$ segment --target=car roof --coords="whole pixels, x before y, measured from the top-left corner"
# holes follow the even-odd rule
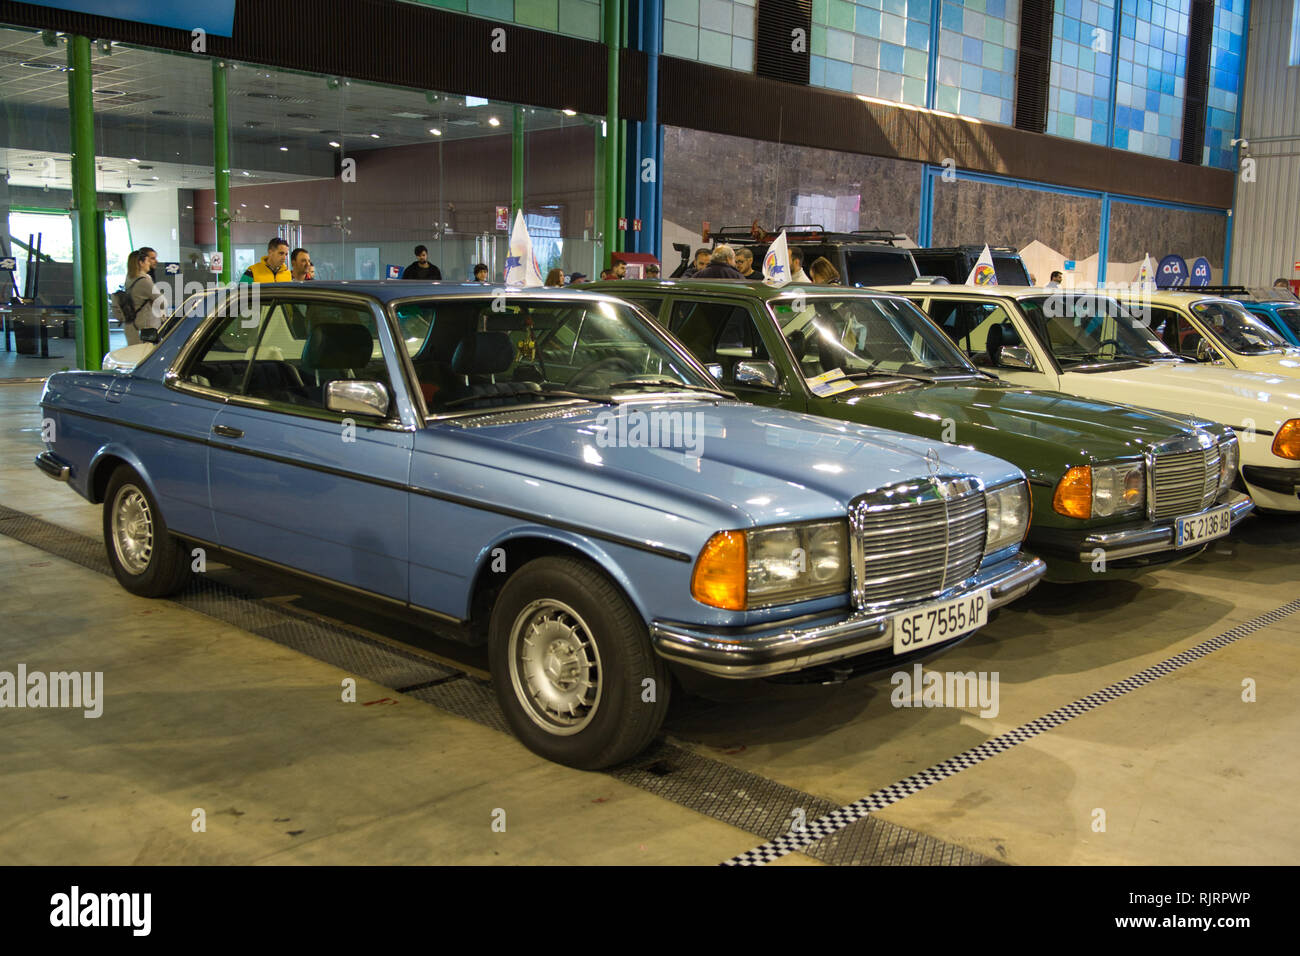
[[[596,298],[581,286],[577,288],[566,286],[558,288],[541,287],[525,288],[497,283],[443,282],[416,280],[311,280],[303,282],[273,283],[273,291],[278,292],[291,289],[301,289],[307,291],[324,291],[347,292],[369,296],[386,303],[394,300],[416,298],[505,292],[509,296],[549,297],[557,295],[578,298]],[[601,289],[606,297],[609,291]]]
[[[671,292],[682,293],[700,292],[721,293],[757,298],[765,301],[796,293],[808,296],[833,296],[884,297],[890,295],[878,289],[847,286],[830,286],[800,283],[792,283],[779,287],[756,281],[682,278],[655,280],[605,280],[590,284],[593,291],[618,296],[620,291],[667,294]]]
[[[943,296],[953,294],[975,296],[1000,296],[1017,298],[1051,294],[1062,291],[1080,291],[1038,287],[989,285],[981,286],[958,284],[937,285],[933,284],[910,284],[908,285],[887,285],[872,287],[877,291],[887,292],[893,294],[912,295]]]

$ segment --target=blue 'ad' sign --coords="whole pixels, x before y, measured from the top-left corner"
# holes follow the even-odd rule
[[[181,264],[178,262],[167,262],[158,264],[162,269],[165,275],[170,276],[174,276],[181,273]]]
[[[1170,254],[1161,259],[1157,267],[1156,284],[1157,288],[1165,289],[1183,285],[1187,283],[1189,273],[1186,261],[1181,256]]]
[[[154,0],[26,0],[31,4],[105,17],[180,29],[190,32],[199,28],[209,34],[232,37],[236,0],[206,0],[202,3],[190,4],[159,3]]]
[[[1212,269],[1208,260],[1203,257],[1198,257],[1192,265],[1190,285],[1195,286],[1206,286],[1210,284],[1212,273]]]
[[[15,272],[17,268],[17,260],[12,257],[0,257],[0,272]]]

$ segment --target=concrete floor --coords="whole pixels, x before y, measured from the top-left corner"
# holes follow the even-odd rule
[[[0,534],[0,580],[6,581],[0,668],[105,671],[105,713],[98,721],[60,710],[0,710],[0,863],[717,863],[762,843],[764,839],[605,775],[576,772],[541,761],[505,735],[361,679],[358,701],[395,700],[370,707],[340,703],[342,670],[174,603],[133,598],[109,578]],[[1300,619],[1299,612],[875,813],[875,817],[1007,863],[1210,864],[1294,863],[1300,856],[1300,829],[1292,813],[1300,723]],[[957,650],[932,662],[932,670],[998,672],[1000,713],[987,719],[975,708],[894,708],[888,679],[804,688],[728,684],[718,690],[730,700],[683,699],[669,716],[667,739],[689,751],[840,805],[854,800],[1138,672],[1297,598],[1300,520],[1264,516],[1193,562],[1131,582],[1037,589]],[[38,385],[0,385],[0,504],[98,539],[101,512],[30,466],[39,444]],[[385,623],[354,613],[350,625],[394,635]],[[193,809],[206,810],[207,832],[191,832]],[[456,648],[429,645],[430,657],[456,658]],[[780,859],[783,866],[818,862],[797,852]],[[1255,681],[1256,702],[1241,699],[1246,678]],[[506,811],[505,833],[491,828],[496,809]]]

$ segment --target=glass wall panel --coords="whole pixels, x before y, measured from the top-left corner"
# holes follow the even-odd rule
[[[1114,35],[1115,8],[1112,0],[1055,0],[1048,114],[1046,132],[1100,145],[1108,145],[1109,133],[1108,121],[1115,42]]]
[[[810,45],[810,82],[814,85],[919,106],[925,106],[932,9],[930,0],[813,0]]]
[[[1242,62],[1245,52],[1245,0],[1217,0],[1211,46],[1204,164],[1231,169],[1235,163],[1235,154],[1230,144],[1236,133],[1236,119],[1240,103],[1240,82]]]
[[[703,62],[711,65],[745,71],[754,70],[755,0],[664,0],[663,51],[666,55]]]
[[[494,20],[517,23],[521,26],[592,40],[599,39],[602,20],[602,5],[600,0],[408,0],[406,1]]]
[[[1113,146],[1176,161],[1180,156],[1190,0],[1123,0],[1115,98]]]
[[[937,68],[935,108],[993,122],[1011,125],[1015,93],[1015,75],[1018,44],[1019,4],[1013,0],[942,0]]]
[[[523,206],[536,240],[540,267],[599,273],[596,205],[596,145],[603,126],[599,119],[463,96],[412,90],[237,64],[227,74],[232,169],[233,261],[236,276],[266,254],[268,241],[275,236],[309,252],[317,279],[376,279],[400,273],[416,261],[415,246],[423,245],[445,281],[469,281],[476,263],[487,263],[491,278],[498,282],[503,272],[512,197],[514,124],[522,123]]]

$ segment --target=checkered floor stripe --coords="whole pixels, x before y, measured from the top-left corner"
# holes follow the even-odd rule
[[[724,862],[728,866],[762,865],[809,846],[835,834],[854,823],[901,800],[1082,715],[1098,708],[1279,621],[1300,610],[1299,598],[1128,677],[883,788],[810,822],[801,831],[792,831]]]

